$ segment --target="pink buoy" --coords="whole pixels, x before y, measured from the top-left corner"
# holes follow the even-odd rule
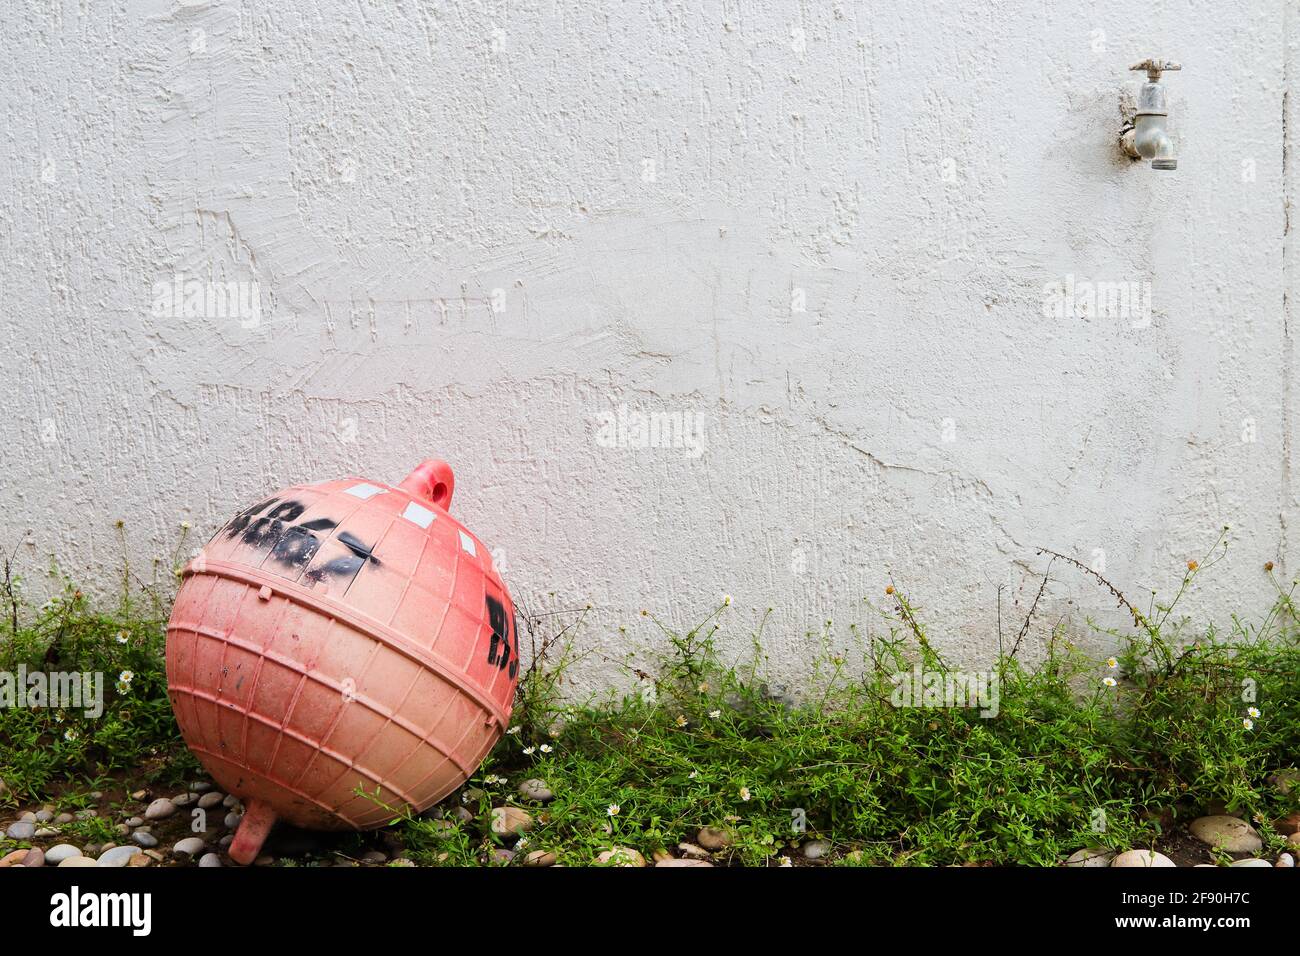
[[[450,465],[430,459],[396,487],[360,478],[289,487],[244,510],[217,532],[186,569],[168,627],[166,665],[171,702],[184,740],[216,782],[246,804],[229,856],[239,863],[252,863],[277,819],[310,829],[370,829],[390,822],[396,809],[424,810],[467,780],[503,733],[510,715],[519,668],[514,608],[487,548],[447,513],[455,483]]]

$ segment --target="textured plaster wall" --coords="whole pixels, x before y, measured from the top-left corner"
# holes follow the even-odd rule
[[[1169,585],[1230,524],[1232,551],[1200,584],[1187,608],[1202,622],[1264,608],[1266,559],[1288,575],[1296,565],[1294,278],[1300,263],[1286,229],[1295,173],[1296,9],[1284,0],[1241,2],[688,3],[136,2],[14,3],[3,20],[2,351],[0,538],[38,587],[51,560],[81,580],[111,588],[121,561],[116,518],[139,571],[172,552],[182,520],[196,545],[236,509],[281,484],[355,474],[396,481],[423,456],[446,457],[458,471],[455,513],[496,549],[516,596],[537,608],[595,607],[583,634],[585,687],[622,679],[608,659],[649,649],[656,635],[640,608],[687,623],[731,593],[724,647],[739,656],[764,608],[775,608],[764,635],[774,672],[794,680],[806,670],[829,618],[839,648],[851,623],[874,628],[889,574],[920,603],[940,644],[973,663],[995,650],[998,584],[1008,619],[1036,592],[1040,544],[1096,563],[1134,594]],[[1180,169],[1170,174],[1127,162],[1114,147],[1129,64],[1152,54],[1183,61],[1168,81]],[[1045,286],[1068,280],[1136,283],[1150,293],[1150,316],[1044,316]],[[154,288],[174,277],[255,285],[259,314],[168,315]],[[1106,594],[1057,565],[1032,642],[1056,621],[1114,620]],[[602,415],[670,415],[694,436],[682,447],[630,448]]]

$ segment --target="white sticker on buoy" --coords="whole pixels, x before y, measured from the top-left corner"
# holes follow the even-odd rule
[[[401,516],[409,521],[416,524],[422,528],[427,528],[434,519],[435,513],[414,502],[410,502]]]
[[[369,483],[362,483],[346,489],[346,493],[365,500],[383,492],[384,489]]]
[[[463,549],[472,556],[476,556],[476,548],[474,540],[464,531],[460,529],[459,533],[461,544]]]

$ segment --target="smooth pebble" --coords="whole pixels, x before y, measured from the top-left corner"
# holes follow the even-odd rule
[[[811,860],[816,860],[824,857],[831,851],[831,844],[825,840],[812,840],[804,844],[802,848],[802,852],[805,858]]]
[[[82,851],[78,848],[67,843],[55,845],[45,852],[46,862],[53,866],[57,866],[67,859],[82,855]]]
[[[1083,849],[1076,849],[1065,862],[1065,866],[1110,866],[1110,861],[1114,860],[1115,856],[1113,849],[1105,849],[1101,847],[1087,847]]]
[[[1149,867],[1173,867],[1177,866],[1171,859],[1160,853],[1148,850],[1130,850],[1119,854],[1112,861],[1110,865],[1114,867],[1124,868]]]
[[[526,799],[544,803],[553,799],[554,794],[545,781],[539,778],[530,778],[522,782],[518,788],[520,795]]]
[[[119,846],[102,853],[96,864],[101,867],[126,867],[131,857],[141,852],[136,846]]]
[[[12,840],[29,840],[33,838],[36,830],[34,823],[21,820],[10,825],[6,831],[6,836]]]
[[[696,843],[710,852],[720,850],[732,844],[732,837],[730,833],[723,829],[711,826],[705,826],[698,831]]]
[[[624,867],[646,867],[646,860],[637,850],[626,847],[614,847],[600,853],[596,858],[596,864],[601,865]]]
[[[715,865],[711,861],[696,859],[668,859],[655,864],[655,868],[668,867],[712,867]]]
[[[1229,853],[1256,853],[1262,848],[1262,840],[1253,827],[1242,819],[1226,815],[1214,815],[1197,818],[1191,822],[1189,829],[1193,836],[1210,846],[1216,846]]]
[[[500,836],[513,835],[519,835],[532,828],[533,823],[531,815],[521,809],[513,807],[498,807],[492,809],[490,815],[490,831]]]
[[[173,853],[191,856],[202,853],[206,846],[205,842],[200,837],[190,837],[178,841],[173,847]]]
[[[166,798],[159,798],[150,803],[144,814],[145,820],[160,820],[168,818],[175,814],[177,810],[176,804],[172,801]]]

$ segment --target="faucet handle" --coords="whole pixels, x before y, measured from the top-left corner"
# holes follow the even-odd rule
[[[1182,69],[1180,64],[1170,60],[1162,60],[1154,58],[1149,58],[1131,66],[1129,71],[1136,71],[1143,70],[1147,72],[1149,82],[1154,83],[1159,81],[1160,75],[1163,71],[1178,71]]]

